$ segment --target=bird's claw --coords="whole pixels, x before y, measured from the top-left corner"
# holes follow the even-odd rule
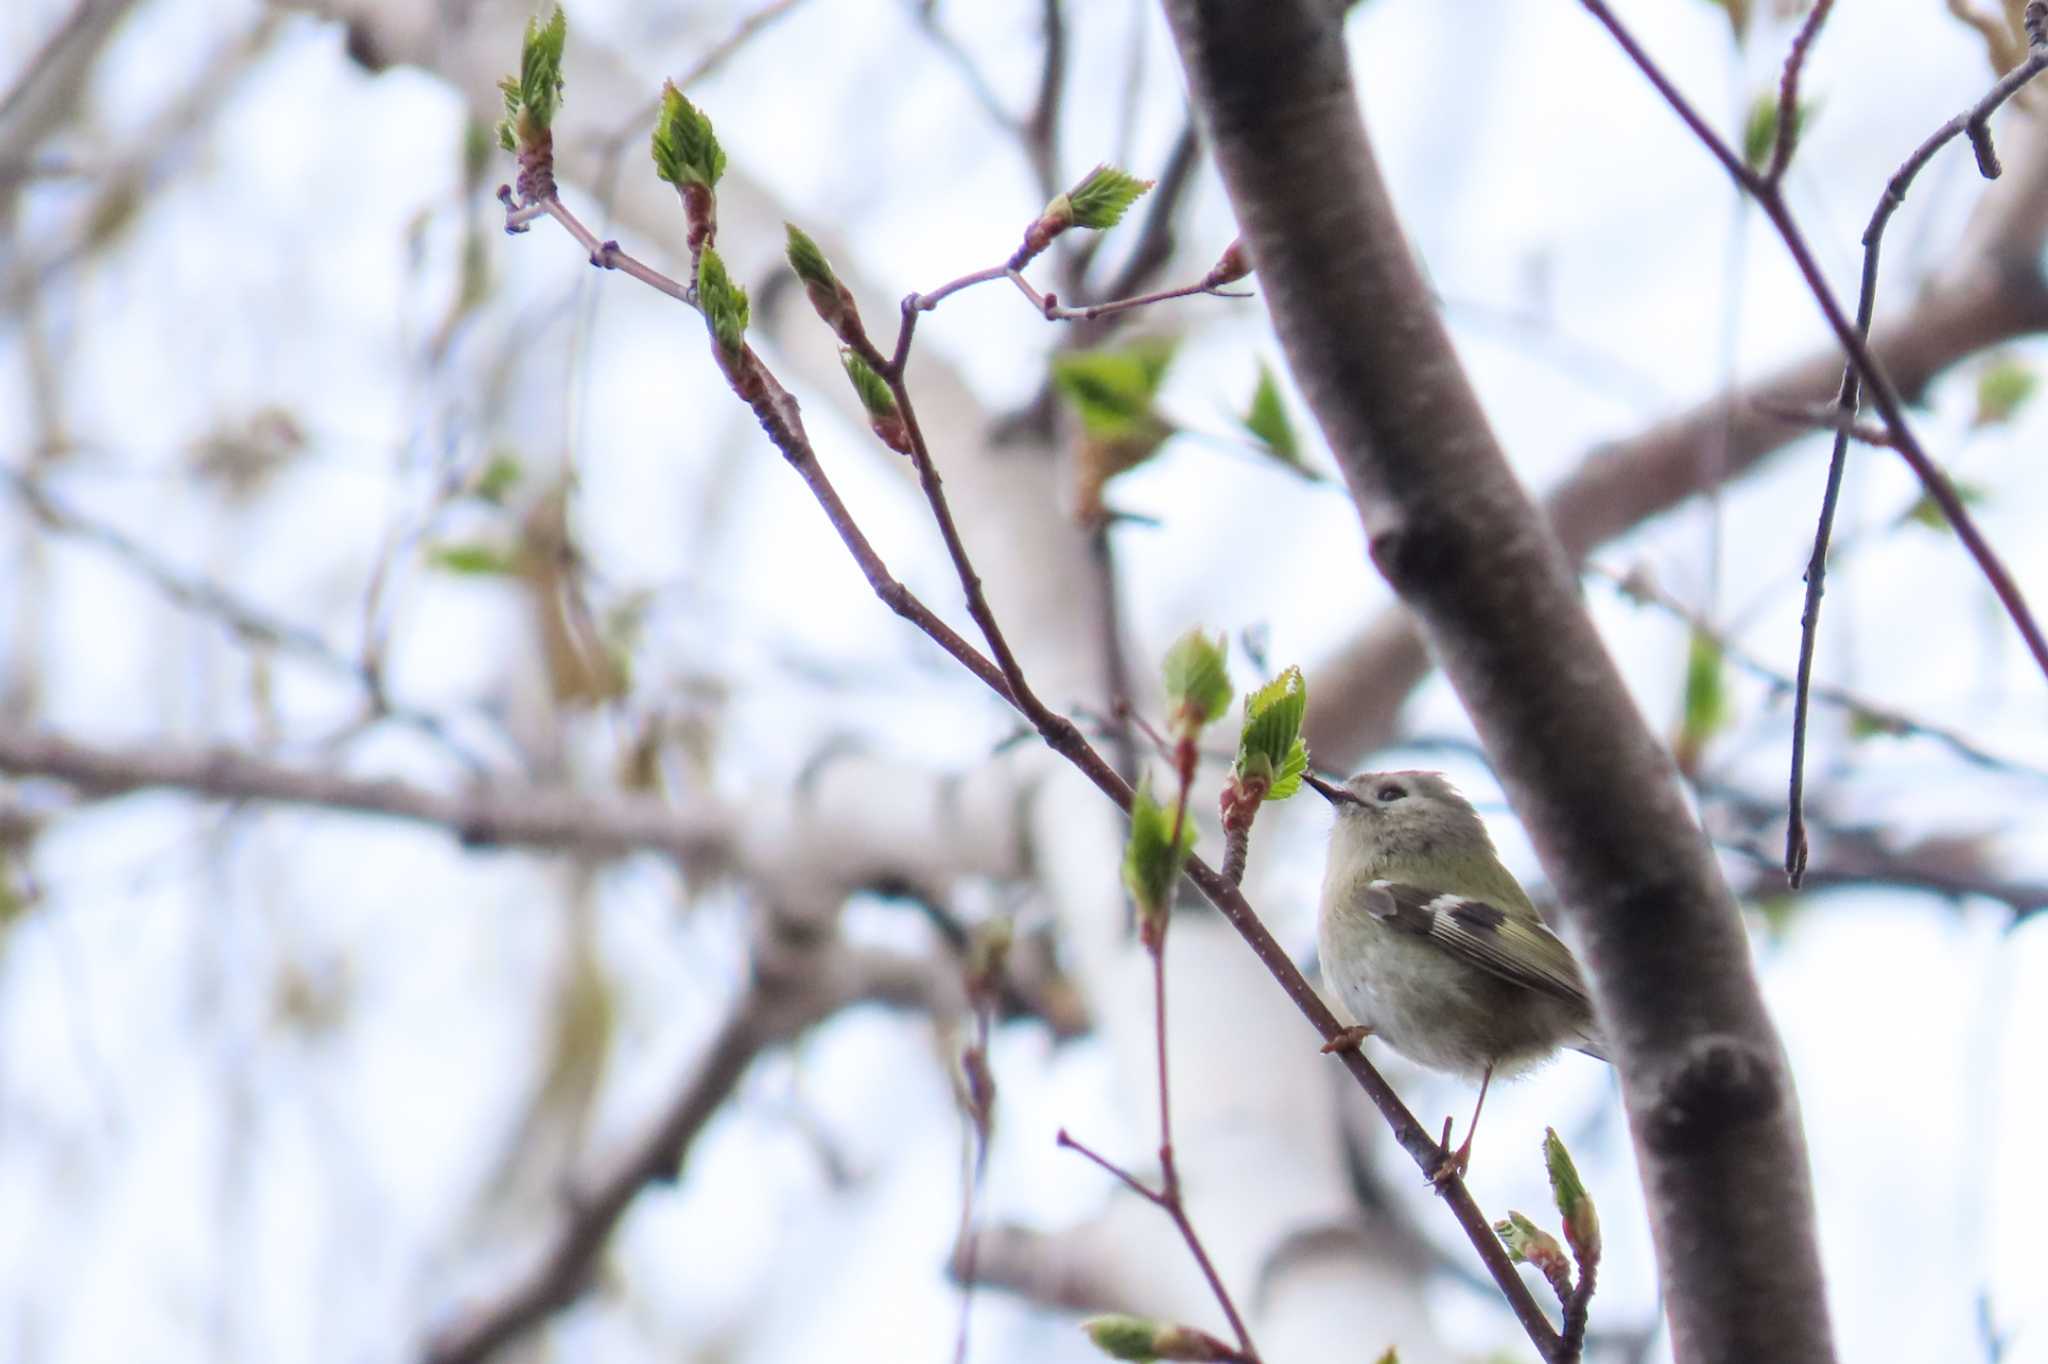
[[[1440,1194],[1452,1183],[1463,1178],[1469,1169],[1472,1135],[1469,1131],[1466,1139],[1454,1152],[1450,1148],[1450,1139],[1452,1132],[1452,1119],[1447,1116],[1444,1122],[1438,1146],[1446,1154],[1429,1178],[1429,1182]]]
[[[1329,1054],[1357,1050],[1365,1039],[1371,1035],[1371,1029],[1364,1026],[1353,1026],[1344,1029],[1326,1041],[1320,1048],[1322,1053]]]

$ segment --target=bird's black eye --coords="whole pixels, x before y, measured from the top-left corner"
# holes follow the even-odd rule
[[[1376,793],[1377,799],[1383,803],[1395,801],[1404,798],[1407,793],[1403,787],[1397,784],[1389,783],[1379,787]]]

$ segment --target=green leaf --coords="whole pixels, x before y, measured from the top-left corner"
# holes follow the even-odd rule
[[[2009,422],[2034,394],[2040,379],[2033,369],[2008,356],[1999,356],[1979,373],[1976,390],[1976,409],[1973,426],[1997,425]]]
[[[523,475],[523,468],[519,460],[511,454],[501,452],[494,454],[477,476],[472,489],[473,495],[480,500],[494,504],[501,504]]]
[[[1113,166],[1099,164],[1065,196],[1069,205],[1072,224],[1081,228],[1104,230],[1117,224],[1130,205],[1153,186],[1154,181],[1138,179]]]
[[[1779,117],[1779,104],[1776,91],[1765,91],[1758,94],[1752,101],[1745,124],[1743,140],[1743,155],[1745,164],[1752,170],[1761,170],[1768,166],[1776,140]]]
[[[706,247],[700,258],[698,277],[698,300],[718,345],[729,358],[737,358],[744,347],[744,334],[749,322],[749,301],[746,291],[734,283],[717,252]]]
[[[1280,800],[1289,798],[1300,790],[1309,764],[1309,754],[1304,740],[1297,738],[1291,746],[1269,788],[1266,795],[1266,800]]]
[[[1680,768],[1687,771],[1697,759],[1707,742],[1730,723],[1731,708],[1726,689],[1723,652],[1719,641],[1705,631],[1693,630],[1689,645],[1680,732],[1676,746]]]
[[[1273,458],[1299,472],[1308,472],[1300,451],[1299,440],[1287,412],[1277,381],[1269,368],[1261,363],[1258,382],[1248,411],[1241,420],[1242,427]]]
[[[458,542],[429,546],[424,553],[428,566],[451,573],[466,576],[514,576],[518,571],[517,554],[505,548],[480,542]]]
[[[1951,529],[1947,516],[1931,494],[1924,492],[1898,520],[1902,524],[1909,522],[1916,523],[1938,531],[1947,531]],[[1985,488],[1979,485],[1952,478],[1950,484],[1959,502],[1968,507],[1984,501],[1988,494]]]
[[[814,240],[792,223],[786,223],[787,242],[786,253],[788,262],[802,284],[815,312],[841,339],[850,342],[861,334],[856,307],[851,292],[838,277]]]
[[[1753,907],[1764,921],[1764,925],[1772,940],[1782,942],[1789,935],[1794,919],[1805,906],[1805,897],[1792,893],[1763,896],[1756,900]]]
[[[503,78],[498,84],[504,100],[505,116],[496,129],[500,145],[504,150],[515,152],[538,141],[546,134],[561,100],[562,81],[561,69],[566,37],[566,18],[559,5],[544,24],[537,17],[529,18],[524,32],[519,76]]]
[[[542,127],[549,127],[559,105],[563,86],[562,65],[566,39],[566,15],[558,5],[544,25],[537,18],[529,18],[524,34],[519,85],[521,103]]]
[[[872,418],[896,416],[898,410],[897,402],[887,383],[860,355],[850,348],[842,348],[840,355],[843,367],[863,407]]]
[[[1242,1357],[1222,1340],[1195,1328],[1131,1316],[1114,1315],[1093,1318],[1080,1323],[1092,1342],[1110,1358],[1129,1361],[1226,1361]]]
[[[1187,631],[1166,653],[1163,669],[1168,711],[1175,717],[1177,729],[1183,716],[1195,729],[1221,718],[1234,694],[1227,674],[1225,638],[1220,634],[1212,641],[1198,628]]]
[[[707,116],[686,98],[672,82],[663,83],[660,112],[651,140],[651,151],[660,178],[680,188],[688,184],[713,189],[726,168],[726,158]]]
[[[1601,1236],[1597,1210],[1567,1150],[1554,1128],[1546,1128],[1544,1147],[1545,1164],[1552,1188],[1554,1201],[1562,1217],[1566,1238],[1582,1268],[1598,1261],[1601,1249]]]
[[[474,118],[465,120],[463,132],[462,157],[462,178],[466,187],[481,187],[485,181],[492,164],[491,151],[493,131],[490,126]]]
[[[1761,92],[1754,98],[1746,120],[1743,139],[1743,154],[1745,163],[1752,171],[1763,171],[1770,165],[1778,134],[1780,107],[1780,94],[1774,87]],[[1792,149],[1796,149],[1816,106],[1812,101],[1800,100],[1795,104],[1791,137]]]
[[[1142,1318],[1124,1315],[1107,1315],[1084,1320],[1080,1326],[1099,1350],[1112,1359],[1131,1361],[1144,1361],[1157,1358],[1151,1346],[1161,1324]]]
[[[1298,791],[1308,764],[1308,751],[1299,733],[1306,707],[1305,682],[1298,667],[1292,665],[1244,700],[1244,720],[1234,772],[1241,785],[1252,779],[1265,781],[1264,800],[1286,799]]]
[[[1119,348],[1066,352],[1054,356],[1051,373],[1056,390],[1074,407],[1088,436],[1100,439],[1118,439],[1144,434],[1162,424],[1152,408],[1175,349],[1172,341],[1148,338]]]
[[[1541,1267],[1547,1262],[1562,1262],[1564,1258],[1563,1248],[1557,1240],[1522,1213],[1511,1210],[1507,1218],[1493,1223],[1493,1229],[1514,1263],[1529,1263]]]
[[[821,250],[810,236],[792,223],[785,222],[787,242],[786,256],[794,272],[807,287],[817,286],[835,292],[840,282]]]
[[[1173,813],[1153,798],[1148,777],[1142,780],[1134,796],[1131,818],[1131,828],[1122,871],[1125,886],[1129,890],[1144,922],[1162,923],[1170,905],[1173,887],[1196,840],[1195,820],[1184,820],[1177,843],[1172,836]]]

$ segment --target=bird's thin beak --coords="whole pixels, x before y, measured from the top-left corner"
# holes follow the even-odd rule
[[[1333,805],[1340,805],[1350,798],[1350,793],[1342,787],[1329,782],[1312,771],[1306,771],[1303,776],[1303,781],[1314,789]]]

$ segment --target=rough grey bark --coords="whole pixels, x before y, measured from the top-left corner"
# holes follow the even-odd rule
[[[1680,794],[1671,760],[1648,731],[1579,603],[1565,553],[1495,442],[1417,269],[1365,137],[1339,26],[1320,2],[1284,0],[1251,7],[1227,0],[1169,0],[1166,6],[1195,97],[1288,359],[1357,500],[1375,563],[1416,617],[1473,719],[1566,905],[1591,967],[1597,1007],[1617,1062],[1643,1176],[1678,1358],[1748,1364],[1833,1359],[1805,1150],[1785,1058],[1760,1000],[1738,911]]]

